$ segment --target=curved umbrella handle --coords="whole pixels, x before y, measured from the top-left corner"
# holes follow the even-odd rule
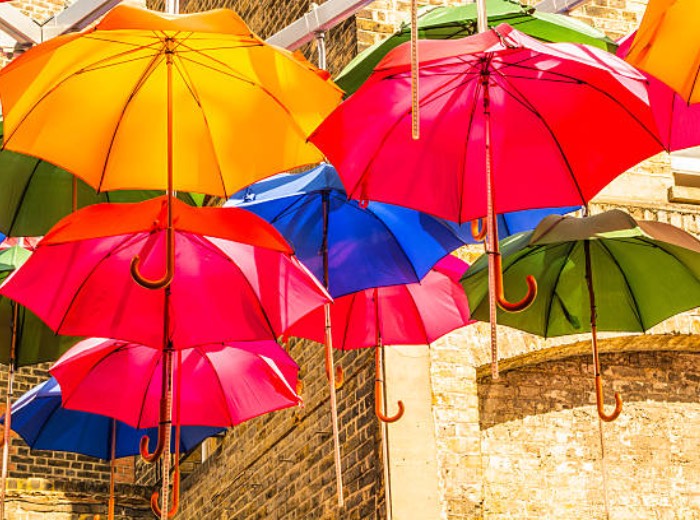
[[[344,370],[340,364],[335,364],[335,389],[339,389],[343,386],[344,382]],[[325,369],[327,378],[330,380],[330,368],[328,359],[326,359],[326,365]]]
[[[150,280],[144,277],[140,272],[140,256],[136,255],[132,258],[130,266],[131,276],[138,284],[147,289],[155,290],[168,287],[172,281],[174,276],[174,243],[173,236],[174,232],[171,226],[166,231],[166,272],[160,279],[154,280]]]
[[[173,496],[171,509],[167,513],[167,518],[173,518],[177,512],[179,508],[180,480],[179,461],[176,461],[176,468],[174,474],[174,478],[172,494]],[[150,503],[152,511],[156,517],[161,518],[162,516],[162,510],[159,504],[160,493],[158,491],[154,491],[151,497]]]
[[[614,397],[616,402],[614,411],[609,415],[604,412],[603,392],[602,383],[602,378],[600,374],[595,376],[595,384],[597,407],[597,411],[600,419],[606,422],[612,422],[618,418],[622,411],[623,403],[619,393],[615,391]]]
[[[471,233],[474,240],[478,241],[482,241],[485,239],[487,232],[487,227],[483,225],[482,219],[476,219],[471,221]]]
[[[405,411],[405,406],[401,400],[397,401],[398,410],[396,414],[392,416],[385,415],[383,411],[383,382],[381,370],[381,353],[380,348],[378,345],[375,349],[375,414],[382,422],[389,423],[395,422],[401,419]]]
[[[506,299],[504,291],[501,254],[497,252],[495,256],[496,299],[498,304],[504,311],[511,312],[516,312],[523,311],[533,303],[537,295],[537,282],[533,275],[527,275],[526,280],[528,288],[527,294],[520,300],[516,302],[510,302]]]
[[[158,437],[155,449],[153,453],[149,453],[149,447],[150,439],[146,434],[140,439],[140,455],[145,462],[151,464],[160,458],[165,448],[165,433],[166,431],[162,424],[158,427]]]

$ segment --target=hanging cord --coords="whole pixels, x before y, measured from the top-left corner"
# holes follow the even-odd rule
[[[412,109],[412,138],[417,141],[420,137],[419,99],[419,66],[418,43],[419,36],[418,31],[418,9],[417,0],[411,0],[411,87]]]

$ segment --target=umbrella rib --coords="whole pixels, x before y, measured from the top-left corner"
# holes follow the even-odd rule
[[[562,298],[558,296],[557,288],[565,267],[566,267],[566,261],[572,253],[576,245],[576,242],[571,242],[565,255],[562,263],[553,285],[552,295],[550,299],[546,310],[544,334],[545,339],[549,337],[549,331],[552,308],[554,304],[555,297],[559,298],[560,304],[563,308]],[[541,247],[540,245],[537,249],[539,251]]]
[[[366,165],[363,172],[353,186],[347,192],[348,196],[354,195],[360,185],[366,177],[372,164],[378,156],[384,145],[390,137],[392,132],[400,125],[403,119],[411,114],[412,109],[410,106],[404,113],[397,117],[376,147],[372,155]],[[425,97],[429,98],[454,81],[461,79],[459,76],[455,76],[444,84],[439,86]],[[423,99],[420,104],[425,104],[431,101]],[[450,93],[455,89],[462,85],[461,84],[450,90],[446,93]]]
[[[181,58],[178,60],[173,60],[176,70],[182,79],[187,88],[199,107],[207,132],[206,132],[214,155],[216,159],[216,163],[223,193],[226,198],[230,195],[226,187],[225,179],[222,171],[221,170],[221,165],[213,138],[208,119],[205,112],[200,98],[195,88],[190,76],[185,69],[185,65]]]
[[[347,350],[346,346],[348,343],[348,337],[350,329],[350,324],[351,320],[350,319],[352,311],[355,307],[355,303],[358,296],[359,292],[356,292],[351,295],[351,300],[350,302],[348,315],[345,324],[343,328],[343,341],[340,350],[344,351]],[[333,303],[329,305],[334,305]]]
[[[141,401],[141,405],[139,408],[139,413],[136,426],[138,430],[144,427],[141,422],[145,409],[150,387],[153,381],[155,372],[159,366],[163,361],[163,349],[154,349],[159,355],[154,356],[155,362],[152,367],[150,371],[150,375],[147,380],[147,384]],[[162,385],[166,385],[166,381],[162,381]],[[170,452],[170,448],[171,447],[167,446],[168,452]]]
[[[245,282],[250,291],[255,297],[255,301],[270,331],[272,339],[276,338],[277,334],[273,326],[261,301],[248,278],[238,265],[226,252],[222,250],[214,243],[209,240],[205,240],[205,237],[198,235],[186,233],[192,241],[198,241],[206,247],[224,258],[224,260],[233,265]],[[251,246],[256,248],[259,246]]]
[[[466,179],[465,180],[467,165],[467,157],[469,150],[470,137],[472,132],[474,122],[476,115],[476,104],[483,85],[477,82],[474,89],[473,101],[471,104],[471,112],[469,118],[469,122],[467,126],[467,132],[464,141],[464,152],[461,158],[461,163],[460,174],[457,179],[459,185],[458,188],[458,193],[460,194],[458,204],[458,223],[462,226],[462,218],[465,195]]]
[[[73,305],[77,299],[79,294],[84,288],[90,278],[105,260],[105,259],[109,258],[118,247],[124,246],[128,243],[130,239],[135,238],[131,235],[126,235],[123,241],[113,247],[111,252],[106,255],[95,264],[83,278],[73,294],[69,303],[55,331],[58,334],[69,314]]]
[[[430,345],[431,343],[427,328],[414,297],[410,290],[407,286],[403,286],[403,288],[409,295],[409,299],[411,303],[417,317],[417,320],[420,326],[423,331],[426,341],[426,345]],[[409,344],[413,343],[409,339]]]
[[[230,425],[232,426],[236,424],[231,414],[231,412],[226,395],[227,395],[223,386],[220,376],[213,363],[209,358],[206,353],[201,348],[201,346],[196,346],[194,350],[198,352],[205,361],[210,367],[214,375],[214,377],[221,391],[220,397],[229,420]],[[228,346],[222,342],[222,346],[225,348],[234,348],[236,347]]]
[[[639,310],[640,310],[639,304],[633,291],[626,274],[616,257],[612,254],[604,240],[600,239],[599,242],[601,247],[608,255],[619,271],[628,290],[628,292],[634,304],[634,313],[637,319],[637,321],[643,331],[646,331],[646,328]]]
[[[163,61],[162,49],[160,53],[155,54],[143,73],[134,86],[123,106],[118,120],[114,127],[108,148],[106,154],[98,186],[96,191],[100,192],[105,178],[112,149],[115,143],[116,137],[120,129],[123,119],[130,104],[138,93],[145,83],[151,76],[156,69],[159,61]]]
[[[7,230],[7,235],[14,235],[13,229],[16,223],[20,210],[20,209],[23,204],[30,185],[32,180],[34,176],[37,172],[41,162],[41,160],[36,158],[36,162],[33,168],[28,180],[23,189],[15,210]]]
[[[511,92],[505,85],[500,85],[503,92],[511,96],[517,102],[532,113],[535,117],[539,119],[545,129],[550,136],[563,161],[565,166],[578,193],[582,204],[587,202],[580,185],[566,154],[563,149],[553,130],[544,117],[510,81],[498,70],[493,70],[515,93]]]

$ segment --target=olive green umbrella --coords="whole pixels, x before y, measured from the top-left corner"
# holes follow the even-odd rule
[[[522,32],[546,42],[567,42],[588,44],[613,52],[617,45],[603,33],[580,21],[567,16],[536,11],[533,7],[524,5],[514,0],[486,0],[489,27],[494,27],[502,23],[507,23]],[[427,6],[421,9],[418,18],[418,31],[420,39],[453,39],[465,37],[477,33],[477,10],[476,3],[454,6]],[[391,49],[410,40],[410,24],[404,23],[396,33],[366,49],[348,64],[335,80],[338,85],[349,94],[354,92],[367,79],[374,68]]]
[[[42,160],[6,150],[0,150],[0,233],[15,237],[25,237],[42,236],[59,220],[73,211],[74,176],[64,170]],[[81,180],[75,182],[77,208],[103,202],[138,202],[163,194],[157,191],[116,191],[99,193]],[[177,196],[185,202],[192,205],[203,205],[203,196],[193,194],[181,193]],[[0,120],[0,142],[3,137],[3,126]]]
[[[612,415],[604,415],[596,331],[643,332],[664,320],[677,314],[700,306],[700,241],[679,228],[661,222],[637,221],[621,210],[612,210],[601,214],[584,218],[552,216],[544,218],[534,231],[514,235],[501,242],[505,291],[513,298],[525,293],[524,275],[533,274],[538,281],[538,296],[530,307],[519,313],[499,312],[498,323],[545,337],[550,337],[591,332],[599,416],[605,421],[614,420],[621,409],[621,401],[616,393],[617,408]],[[471,267],[461,281],[467,294],[473,319],[489,321],[487,259],[481,256]]]
[[[29,310],[4,297],[0,297],[0,363],[9,365],[6,395],[5,420],[6,432],[11,429],[11,407],[15,369],[19,367],[49,361],[55,361],[76,342],[77,338],[57,335]],[[0,245],[0,284],[15,270],[20,267],[31,255],[30,251],[20,245],[5,247],[7,243]],[[0,510],[4,516],[4,508],[9,452],[10,434],[6,433],[3,440],[2,471],[0,475]]]

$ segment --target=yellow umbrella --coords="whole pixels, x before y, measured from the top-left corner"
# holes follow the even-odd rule
[[[650,0],[636,36],[625,59],[631,64],[666,83],[690,103],[700,102],[700,83],[698,79],[700,72],[700,38],[698,38],[698,28],[700,24],[700,2],[696,0]]]

